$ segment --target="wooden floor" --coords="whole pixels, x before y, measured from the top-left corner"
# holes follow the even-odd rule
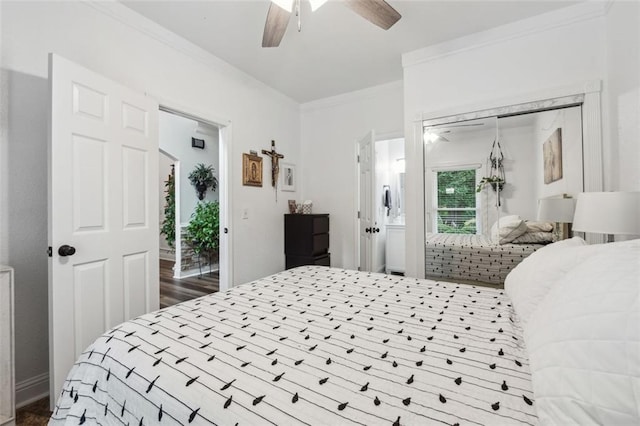
[[[172,270],[173,262],[164,260],[160,260],[160,307],[163,308],[181,302],[219,291],[219,274],[217,271],[209,274],[208,270],[204,271],[201,277],[198,276],[180,279],[174,279]],[[21,408],[16,411],[16,422],[17,426],[42,426],[47,424],[51,413],[49,410],[49,397],[42,399]]]
[[[197,276],[179,279],[173,278],[173,271],[172,269],[174,262],[160,259],[160,307],[162,308],[219,291],[219,271],[209,273],[208,269],[203,269],[202,276]]]
[[[49,410],[49,398],[47,397],[32,403],[17,410],[16,411],[16,426],[39,426],[47,424],[51,413]]]

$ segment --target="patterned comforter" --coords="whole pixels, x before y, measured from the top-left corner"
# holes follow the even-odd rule
[[[307,265],[133,319],[105,333],[83,352],[68,375],[50,423],[137,425],[213,424],[217,425],[294,424],[323,425],[526,424],[537,423],[526,352],[521,331],[508,300],[501,290]]]
[[[435,279],[461,280],[498,285],[503,285],[505,279],[509,272],[525,258],[538,249],[544,246],[543,244],[495,244],[490,237],[484,235],[464,234],[427,234],[425,246],[425,275],[430,278]]]

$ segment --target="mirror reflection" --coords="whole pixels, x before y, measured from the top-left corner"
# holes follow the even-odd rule
[[[538,199],[556,196],[573,196],[582,191],[582,141],[581,106],[570,107],[509,116],[491,117],[424,127],[425,157],[425,227],[427,234],[478,234],[490,236],[491,228],[502,218],[516,215],[527,221],[537,221]]]

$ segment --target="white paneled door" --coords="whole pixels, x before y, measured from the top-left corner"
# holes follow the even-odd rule
[[[375,143],[374,132],[373,130],[358,141],[359,197],[359,268],[363,271],[372,271],[375,255],[374,233],[376,224],[373,198],[375,178]]]
[[[49,264],[50,396],[52,405],[58,397],[67,374],[80,353],[96,338],[106,330],[126,320],[156,309],[159,305],[158,230],[158,104],[154,99],[133,91],[54,54],[49,55],[50,115],[49,168],[49,230],[50,260]]]

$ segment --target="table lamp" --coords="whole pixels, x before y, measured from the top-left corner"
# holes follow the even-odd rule
[[[576,203],[576,199],[572,198],[544,198],[538,200],[538,220],[543,221],[548,221],[556,223],[554,227],[554,236],[556,240],[566,239],[570,237],[571,227],[571,222],[573,222],[574,212]],[[559,230],[558,223],[562,224],[562,231]]]
[[[573,224],[574,231],[608,234],[608,241],[612,241],[611,235],[640,235],[640,192],[587,192],[578,194]]]

